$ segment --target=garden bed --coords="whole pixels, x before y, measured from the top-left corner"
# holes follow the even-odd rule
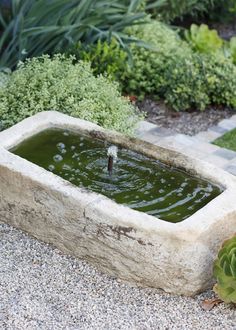
[[[154,101],[147,98],[143,101],[137,103],[139,109],[146,114],[146,120],[157,125],[158,126],[170,129],[174,132],[184,134],[190,135],[194,135],[202,131],[205,131],[212,126],[216,125],[220,121],[223,119],[230,118],[236,112],[227,108],[210,108],[204,111],[197,111],[199,110],[176,112],[171,110],[162,102]]]

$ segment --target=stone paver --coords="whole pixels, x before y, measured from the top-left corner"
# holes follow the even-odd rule
[[[225,119],[221,121],[216,125],[211,127],[207,130],[199,133],[194,136],[190,136],[183,134],[177,134],[168,129],[162,128],[150,123],[142,121],[137,131],[138,137],[151,143],[152,143],[178,150],[187,155],[206,161],[224,169],[236,176],[236,152],[212,144],[213,141],[232,129],[236,128],[236,115],[234,115],[229,119]]]
[[[203,160],[206,158],[206,154],[205,153],[201,151],[191,147],[186,147],[188,148],[183,148],[182,150],[178,150],[185,154],[191,157]]]
[[[219,122],[218,126],[227,130],[230,130],[235,128],[236,126],[236,122],[231,120],[232,119],[226,119],[222,120],[221,122]]]
[[[175,134],[170,130],[162,127],[158,127],[157,125],[144,121],[141,121],[137,130],[136,133],[139,138],[143,140],[154,144],[160,142],[160,138],[161,139],[165,137],[173,136]]]
[[[222,148],[218,148],[218,150],[214,151],[213,154],[214,155],[221,157],[228,160],[231,160],[236,157],[236,152],[233,151],[228,149]]]
[[[230,119],[231,121],[236,122],[236,115],[233,115]]]
[[[210,127],[209,130],[210,131],[216,132],[222,134],[226,133],[228,130],[225,128],[221,127],[217,125]]]
[[[228,165],[226,164],[223,168],[228,172],[236,176],[236,165]]]
[[[217,156],[213,154],[209,154],[202,160],[206,160],[205,161],[210,163],[218,167],[221,167],[222,168],[227,165],[228,161],[228,160],[219,156]]]
[[[143,135],[147,132],[153,129],[157,128],[157,125],[151,123],[146,121],[141,121],[138,126],[136,133],[139,136]]]
[[[211,142],[213,141],[222,135],[221,133],[209,130],[208,131],[204,131],[199,133],[195,135],[195,138],[199,139],[199,140],[207,142]]]
[[[198,140],[194,145],[194,149],[195,149],[202,152],[202,153],[207,154],[217,152],[215,151],[219,150],[219,147],[215,145],[202,141],[200,141]]]

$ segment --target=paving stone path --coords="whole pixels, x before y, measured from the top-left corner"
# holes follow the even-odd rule
[[[193,136],[176,133],[170,130],[145,121],[142,121],[139,126],[137,132],[138,137],[148,142],[162,146],[173,148],[185,154],[206,161],[224,169],[234,175],[236,175],[236,152],[211,144],[212,141],[226,133],[226,132],[236,128],[236,115],[234,115],[229,119],[225,119],[219,122],[218,125],[211,127],[206,131],[201,132]]]

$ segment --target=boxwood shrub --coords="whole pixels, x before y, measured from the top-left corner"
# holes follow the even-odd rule
[[[122,80],[124,90],[130,94],[134,94],[141,99],[147,95],[164,98],[169,105],[174,109],[178,111],[193,108],[197,108],[203,110],[211,103],[231,106],[236,108],[236,68],[231,61],[223,57],[212,54],[202,54],[194,53],[190,46],[180,38],[178,34],[166,25],[155,20],[150,20],[147,24],[135,27],[130,30],[130,35],[137,37],[152,45],[151,49],[145,49],[132,44],[133,66],[127,69]]]
[[[57,110],[69,115],[77,117],[91,121],[106,128],[116,130],[130,135],[139,119],[136,109],[127,98],[121,96],[117,83],[111,82],[105,77],[101,75],[97,77],[94,76],[88,63],[80,62],[73,64],[73,57],[65,57],[62,55],[57,55],[52,58],[45,56],[30,59],[20,65],[11,75],[0,88],[0,120],[2,128],[6,128],[20,121],[25,118],[45,110]]]

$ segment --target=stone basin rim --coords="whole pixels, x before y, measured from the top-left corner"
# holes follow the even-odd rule
[[[179,235],[183,236],[183,231],[186,231],[186,241],[190,240],[194,237],[198,236],[220,218],[230,211],[234,212],[236,209],[235,201],[236,197],[236,178],[223,170],[207,163],[185,155],[178,151],[168,148],[164,148],[158,145],[154,145],[138,139],[128,137],[116,132],[107,130],[93,123],[66,115],[56,111],[44,111],[24,120],[10,128],[0,132],[0,153],[2,154],[0,166],[7,164],[11,166],[13,170],[26,175],[37,181],[57,189],[61,192],[72,196],[80,194],[87,196],[89,201],[85,208],[91,203],[98,205],[103,205],[103,212],[117,212],[117,216],[122,226],[134,227],[145,230],[148,228],[159,234],[163,230],[173,234],[175,237]],[[222,193],[192,215],[181,222],[175,223],[168,222],[145,213],[134,210],[115,202],[101,194],[90,191],[85,188],[79,188],[50,172],[8,151],[10,149],[26,139],[48,128],[60,128],[78,132],[91,136],[91,131],[94,136],[139,152],[151,157],[158,159],[164,163],[172,162],[175,167],[183,168],[192,175],[199,176],[213,183],[223,186],[224,190]],[[123,215],[124,211],[129,218],[129,220],[124,220]],[[227,200],[227,208],[225,204]]]

